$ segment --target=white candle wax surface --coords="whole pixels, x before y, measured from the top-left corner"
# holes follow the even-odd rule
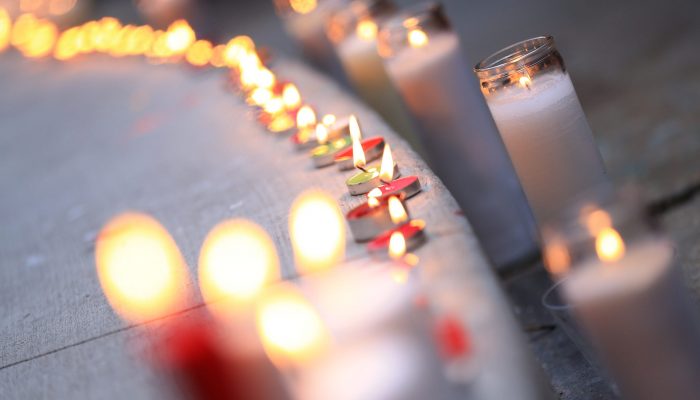
[[[604,165],[570,78],[566,73],[553,72],[535,76],[528,86],[511,86],[486,95],[487,102],[507,148],[537,220],[541,224],[550,217],[557,214],[581,194],[607,181]]]
[[[630,245],[625,256],[616,262],[605,263],[592,259],[583,263],[573,271],[563,284],[565,298],[573,307],[574,312],[618,384],[624,397],[642,400],[695,398],[700,391],[700,332],[694,313],[685,296],[685,289],[674,268],[672,247],[666,240],[650,238]]]
[[[423,136],[424,145],[431,156],[431,164],[459,202],[491,260],[498,265],[504,265],[525,255],[536,247],[534,222],[513,166],[474,76],[470,72],[456,35],[452,33],[430,34],[428,44],[418,48],[406,47],[401,49],[391,58],[386,60],[386,66],[391,78],[414,116]]]

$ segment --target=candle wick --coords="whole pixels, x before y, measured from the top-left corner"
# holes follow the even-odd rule
[[[366,168],[362,166],[356,166],[357,168],[363,172],[367,173],[368,172]]]
[[[389,185],[391,182],[390,181],[388,182],[380,178],[380,182],[386,185]]]

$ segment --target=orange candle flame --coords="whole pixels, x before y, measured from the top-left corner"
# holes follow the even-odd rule
[[[12,20],[9,14],[6,9],[0,7],[0,53],[7,49],[10,43],[12,28]]]
[[[186,60],[191,64],[198,67],[202,67],[209,64],[212,54],[212,43],[207,40],[197,40],[187,51],[186,56]]]
[[[293,110],[297,108],[301,103],[301,95],[297,87],[292,83],[288,83],[284,85],[282,96],[285,106],[289,110]]]
[[[311,12],[317,8],[317,0],[289,0],[289,4],[292,10],[297,13],[302,15],[307,14]]]
[[[359,38],[366,41],[371,41],[375,39],[377,35],[378,31],[378,27],[376,23],[370,18],[365,17],[360,20],[357,25],[356,29],[356,33]]]
[[[393,223],[397,225],[404,223],[408,221],[408,215],[403,204],[399,198],[395,196],[391,196],[388,200],[388,207],[391,219]]]
[[[389,243],[389,247],[388,251],[391,258],[395,260],[399,260],[405,255],[406,251],[406,242],[405,237],[402,232],[396,231],[391,234]]]
[[[319,144],[323,145],[323,144],[327,143],[328,139],[328,131],[327,127],[323,124],[317,124],[316,128],[315,133],[316,138]]]
[[[310,129],[316,125],[317,121],[315,113],[313,109],[310,106],[306,105],[301,107],[298,112],[296,118],[296,122],[298,130]]]
[[[195,33],[187,21],[180,19],[170,24],[166,32],[166,45],[170,52],[175,55],[180,54],[184,54],[191,45],[195,42],[196,38]]]
[[[424,31],[419,28],[414,28],[409,30],[408,35],[408,41],[411,47],[416,48],[420,48],[426,46],[429,42],[428,35]]]
[[[382,159],[380,169],[380,174],[379,176],[382,181],[387,183],[392,181],[394,176],[394,163],[390,147],[387,142],[384,147]]]
[[[597,254],[599,259],[604,262],[614,262],[622,258],[625,254],[625,244],[618,231],[613,228],[609,227],[601,230],[596,237],[595,245]]]
[[[362,137],[360,128],[359,123],[355,115],[351,115],[349,119],[349,128],[352,142],[353,154],[353,163],[356,168],[364,168],[366,165],[366,160],[365,156],[364,151],[361,144]]]

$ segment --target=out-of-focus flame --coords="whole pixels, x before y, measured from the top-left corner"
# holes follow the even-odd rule
[[[114,218],[106,224],[97,237],[95,254],[98,277],[106,297],[116,312],[129,321],[136,322],[163,316],[176,310],[184,303],[186,296],[187,273],[184,261],[176,244],[166,230],[155,220],[149,216],[135,213],[125,213]]]
[[[129,40],[132,33],[135,27],[132,25],[126,25],[120,29],[120,31],[116,34],[112,40],[112,45],[110,49],[109,54],[114,57],[121,57],[125,56],[129,54]],[[94,36],[92,33],[89,37],[94,48],[94,41],[91,40]]]
[[[368,204],[370,208],[375,208],[379,206],[380,204],[380,203],[377,197],[371,196],[369,197],[368,198]]]
[[[157,59],[164,59],[170,57],[172,53],[167,45],[167,34],[162,31],[158,30],[154,32],[154,38],[152,46],[150,51],[146,55],[149,57]]]
[[[388,183],[392,181],[394,176],[394,163],[390,147],[387,142],[384,147],[382,159],[380,169],[380,174],[379,176],[381,181]]]
[[[571,260],[568,248],[563,240],[551,238],[545,247],[544,252],[545,264],[550,274],[557,276],[563,275],[570,270]]]
[[[416,48],[420,48],[425,46],[429,43],[429,39],[427,34],[419,28],[415,28],[408,31],[408,41],[411,47]]]
[[[226,47],[225,45],[218,45],[213,48],[212,53],[210,60],[211,65],[216,68],[220,68],[226,65],[226,62],[224,58],[224,54]]]
[[[79,28],[75,27],[67,30],[62,33],[57,42],[56,46],[54,50],[54,56],[56,59],[64,61],[72,58],[79,54],[79,49],[77,41],[80,33]]]
[[[291,209],[289,225],[291,239],[297,267],[299,272],[306,273],[322,270],[333,267],[343,260],[345,249],[345,229],[343,216],[336,202],[331,196],[324,192],[316,190],[310,190],[300,195],[294,202]]]
[[[335,123],[337,119],[335,115],[333,114],[325,114],[322,118],[322,123],[327,127],[329,127]]]
[[[244,90],[252,90],[258,83],[258,77],[259,73],[262,68],[262,63],[257,55],[254,53],[249,53],[242,57],[239,64],[240,74],[240,81],[241,85]]]
[[[31,14],[21,14],[15,21],[13,26],[12,26],[10,42],[13,46],[19,49],[30,40],[39,24],[38,18]]]
[[[328,128],[323,124],[317,124],[316,128],[315,133],[316,138],[319,144],[323,145],[323,144],[327,143],[328,139]]]
[[[305,363],[321,354],[329,344],[329,334],[318,313],[299,291],[299,290],[289,284],[282,284],[265,293],[258,305],[256,311],[256,326],[264,349],[269,358],[279,367],[292,364],[296,365]]]
[[[399,260],[405,255],[406,251],[406,241],[404,236],[401,231],[394,231],[390,237],[388,252],[390,257],[395,260]]]
[[[58,34],[58,30],[56,26],[53,22],[46,20],[39,20],[32,33],[28,41],[24,43],[20,49],[25,56],[31,58],[41,58],[50,55],[56,42]]]
[[[226,221],[216,226],[207,236],[200,252],[199,261],[199,284],[204,299],[208,304],[210,308],[226,312],[234,311],[241,303],[251,300],[260,292],[265,285],[279,277],[279,262],[274,243],[264,229],[249,221],[240,219]]]
[[[525,75],[524,75],[520,77],[518,81],[520,85],[521,86],[525,88],[530,89],[531,88],[531,84],[532,82],[530,77]]]
[[[273,95],[272,91],[266,88],[255,88],[251,93],[249,97],[250,101],[253,105],[256,105],[261,107],[265,106],[270,99],[272,99]]]
[[[48,9],[49,13],[53,15],[57,15],[58,16],[66,14],[72,10],[75,6],[78,0],[49,0]]]
[[[379,188],[375,188],[369,191],[367,195],[369,199],[370,198],[374,198],[376,199],[382,196],[382,192]]]
[[[297,113],[296,118],[296,122],[298,130],[310,129],[316,125],[317,121],[315,113],[313,109],[310,106],[306,105],[301,107]]]
[[[356,29],[356,33],[359,38],[366,41],[370,41],[375,39],[377,35],[378,31],[378,27],[376,23],[370,18],[362,18],[358,23]]]
[[[194,30],[191,27],[185,20],[180,19],[175,21],[169,25],[166,34],[166,45],[171,52],[176,55],[185,53],[190,46],[195,42],[196,38]]]
[[[264,104],[263,109],[267,114],[273,115],[277,114],[283,111],[284,107],[284,103],[281,97],[275,96],[270,99]]]
[[[253,41],[250,37],[242,35],[233,38],[226,44],[223,56],[224,62],[230,67],[238,68],[239,65],[247,55],[255,53],[255,45]],[[257,54],[254,55],[257,59]]]
[[[390,217],[393,223],[397,225],[404,223],[408,221],[408,216],[406,211],[400,199],[395,196],[391,196],[388,200],[388,206]]]
[[[131,35],[130,40],[129,48],[132,55],[142,55],[147,53],[151,47],[154,39],[154,33],[153,28],[147,25],[143,25],[145,26],[140,26],[134,29]]]
[[[607,211],[600,209],[595,208],[591,209],[590,208],[583,214],[584,221],[583,221],[588,231],[591,236],[597,236],[603,229],[608,228],[612,226],[612,220],[610,215]]]
[[[604,262],[614,262],[622,258],[625,254],[625,244],[618,231],[613,228],[609,227],[601,230],[596,237],[595,246],[596,244],[596,251],[599,259]]]
[[[289,5],[293,11],[299,14],[307,14],[311,12],[316,9],[317,5],[317,0],[289,0]]]
[[[276,84],[276,78],[273,72],[267,68],[264,67],[258,70],[255,83],[258,87],[262,87],[270,89]]]
[[[283,89],[282,96],[285,106],[289,110],[293,110],[299,107],[301,103],[301,95],[297,87],[292,83],[286,83]]]
[[[361,143],[362,137],[361,132],[358,121],[355,115],[351,115],[349,119],[349,128],[352,142],[353,154],[353,160],[354,166],[358,168],[362,168],[366,166],[366,160],[363,148]]]
[[[6,9],[0,7],[0,52],[4,51],[9,45],[11,36],[12,28],[12,21],[10,16]]]
[[[122,29],[122,25],[117,19],[110,17],[103,17],[97,24],[97,29],[95,33],[87,27],[84,34],[81,33],[81,39],[90,42],[91,46],[94,46],[94,49],[100,52],[106,52],[116,45],[118,38],[118,36]],[[83,51],[84,44],[79,43],[78,47]],[[87,34],[92,37],[87,38]]]
[[[186,56],[186,60],[191,64],[195,66],[201,67],[209,64],[212,54],[212,43],[207,40],[197,40],[187,51]]]

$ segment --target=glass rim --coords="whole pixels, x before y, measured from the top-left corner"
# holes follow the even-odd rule
[[[555,43],[552,35],[545,35],[531,38],[520,41],[505,47],[493,53],[482,60],[475,65],[474,70],[480,78],[484,78],[528,66],[536,64],[548,55],[555,49]],[[514,68],[509,66],[516,66]]]

